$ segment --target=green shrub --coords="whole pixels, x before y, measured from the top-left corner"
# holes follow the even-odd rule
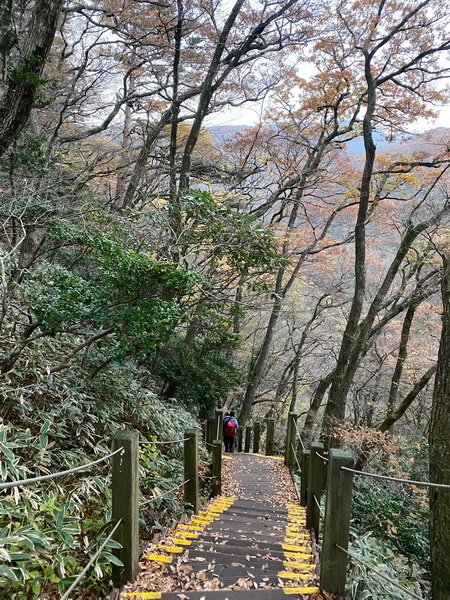
[[[34,388],[34,393],[18,401],[19,391],[15,385],[4,398],[4,408],[15,404],[14,420],[22,425],[0,424],[0,477],[3,482],[65,469],[93,460],[109,452],[110,440],[117,429],[138,427],[142,433],[142,440],[150,443],[142,444],[140,461],[142,501],[165,493],[182,480],[182,444],[164,446],[152,444],[152,440],[183,439],[185,429],[196,425],[195,418],[175,403],[164,403],[150,390],[142,385],[142,379],[149,374],[129,362],[121,365],[115,364],[92,379],[82,379],[76,371],[62,380],[55,379]],[[4,493],[0,513],[0,586],[11,600],[56,598],[70,584],[110,531],[110,509],[109,464],[97,465],[93,474],[84,472],[71,476]],[[170,494],[144,505],[141,515],[141,537],[145,538],[181,514],[182,509],[177,494]],[[110,552],[116,542],[110,542],[106,547],[81,587],[85,590],[92,590],[95,598],[106,597],[109,588],[110,564],[114,558]]]
[[[355,483],[352,511],[353,522],[357,529],[364,532],[370,531],[377,537],[383,539],[398,549],[401,553],[417,563],[425,570],[429,570],[429,555],[428,529],[429,515],[428,508],[422,497],[417,495],[409,486],[365,480],[358,477]]]

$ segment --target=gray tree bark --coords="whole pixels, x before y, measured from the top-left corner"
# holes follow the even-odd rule
[[[5,2],[0,9],[0,17],[2,21],[0,28],[0,51],[2,66],[1,71],[2,79],[0,83],[0,156],[5,153],[8,148],[16,139],[28,120],[38,88],[41,83],[41,78],[47,56],[53,41],[62,5],[62,0],[36,0],[32,9],[28,23],[19,34],[18,44],[20,51],[18,58],[12,60],[11,53],[16,43],[11,37],[13,34],[10,25],[11,13],[14,8],[13,2]]]
[[[430,476],[431,481],[450,485],[450,334],[450,251],[443,253],[444,272],[441,285],[443,306],[442,328],[433,399],[429,437],[429,454]],[[450,489],[430,488],[430,533],[432,588],[432,600],[450,600],[450,561],[449,557],[450,541]]]

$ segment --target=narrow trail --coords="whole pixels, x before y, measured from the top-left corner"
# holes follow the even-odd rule
[[[162,543],[150,545],[144,554],[138,579],[122,593],[121,598],[176,600],[278,600],[286,597],[312,599],[319,596],[310,532],[305,529],[305,511],[296,501],[287,469],[275,458],[248,454],[233,454],[224,456],[225,470],[229,481],[227,486],[234,490],[234,495],[215,498],[199,514],[178,525]]]

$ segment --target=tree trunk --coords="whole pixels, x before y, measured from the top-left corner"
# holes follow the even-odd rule
[[[321,379],[315,391],[309,408],[305,420],[301,433],[301,437],[305,445],[308,445],[311,440],[314,427],[316,423],[318,412],[321,406],[325,395],[335,375],[335,368],[322,379]]]
[[[34,6],[29,25],[23,34],[23,40],[19,39],[20,57],[9,69],[10,75],[6,81],[0,82],[0,157],[15,140],[26,123],[32,108],[36,92],[41,82],[41,77],[49,50],[53,41],[62,4],[62,0],[37,0]],[[6,31],[6,38],[0,41],[4,48],[0,48],[4,66],[9,57],[8,48],[6,44],[8,31]],[[0,12],[1,17],[9,11],[2,8]]]
[[[117,176],[115,195],[113,203],[113,211],[119,211],[123,208],[128,176],[127,169],[130,159],[130,152],[132,148],[132,139],[131,135],[132,129],[132,108],[130,104],[126,102],[124,112],[124,120],[120,158],[121,168]],[[131,94],[135,92],[135,75],[131,73],[128,93]]]
[[[397,401],[399,386],[408,350],[408,343],[412,324],[417,307],[417,304],[412,304],[407,311],[403,323],[400,340],[399,350],[395,367],[391,383],[388,401],[388,414],[393,412]]]
[[[444,270],[441,287],[443,304],[443,325],[440,344],[436,377],[434,390],[429,437],[429,449],[430,481],[439,483],[450,484],[450,330],[450,252],[446,252],[443,256]],[[432,600],[450,600],[450,562],[449,558],[450,540],[450,489],[430,488],[430,535],[432,586]]]
[[[352,355],[355,338],[364,303],[366,290],[366,225],[371,189],[371,184],[375,160],[376,148],[373,137],[373,119],[376,103],[376,88],[371,71],[370,57],[366,56],[365,73],[367,88],[367,109],[363,123],[363,136],[365,151],[365,160],[361,183],[358,213],[355,228],[354,291],[350,310],[336,366],[335,376],[332,381],[324,416],[323,433],[328,445],[331,441],[332,430],[335,422],[343,422],[345,417],[347,395],[358,363]]]
[[[262,345],[259,350],[250,372],[239,418],[240,427],[244,427],[250,416],[253,402],[256,392],[266,365],[275,330],[281,311],[283,303],[282,297],[278,295],[282,288],[282,283],[284,272],[284,268],[280,268],[277,279],[278,281],[274,302]]]

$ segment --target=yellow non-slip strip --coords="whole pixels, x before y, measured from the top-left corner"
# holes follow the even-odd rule
[[[289,552],[284,552],[284,556],[287,558],[292,558],[296,560],[307,560],[309,561],[313,559],[312,554],[309,552],[291,552],[287,551]]]
[[[295,518],[290,518],[287,523],[287,525],[305,525],[306,521],[306,517],[301,516],[303,517],[298,517],[294,519]]]
[[[213,520],[211,519],[204,520],[192,519],[191,523],[201,525],[205,527],[211,524]]]
[[[177,546],[160,546],[159,549],[166,552],[178,554],[179,553],[181,553],[185,550],[181,547]]]
[[[289,595],[293,595],[312,594],[317,593],[320,591],[318,587],[310,586],[308,587],[289,587],[283,588],[283,590],[284,594]]]
[[[183,546],[187,546],[191,545],[192,542],[190,540],[184,539],[177,539],[179,538],[173,540],[173,541],[175,545]]]
[[[286,530],[286,535],[310,535],[309,532],[302,527],[287,527]]]
[[[307,548],[303,546],[290,544],[282,543],[281,546],[283,550],[294,552],[307,552],[308,550]]]
[[[206,524],[210,523],[212,519],[209,517],[205,517],[199,516],[191,519],[191,522],[200,524],[202,523],[206,523]]]
[[[283,561],[283,566],[287,569],[296,569],[312,571],[315,569],[315,565],[311,563],[300,562],[294,561]]]
[[[293,545],[310,546],[309,541],[310,543],[310,539],[307,539],[302,537],[290,536],[286,536],[283,541],[287,544],[292,545]]]
[[[284,457],[278,456],[267,455],[259,453],[252,453],[253,456],[261,457],[276,460],[284,461]]]
[[[196,533],[189,532],[182,530],[175,533],[181,538],[192,539],[196,539],[198,538],[198,534]]]
[[[281,571],[277,573],[277,576],[282,579],[297,579],[306,581],[311,579],[311,575],[309,572],[308,574],[300,573],[285,571]]]
[[[134,597],[138,599],[147,599],[158,600],[162,598],[162,593],[160,592],[124,592],[123,595],[127,597]]]
[[[164,563],[168,563],[170,564],[173,560],[171,556],[160,555],[154,554],[149,554],[145,557],[149,560],[155,562]]]
[[[205,528],[198,525],[180,524],[179,523],[178,527],[184,530],[198,532],[202,532],[204,529]]]

